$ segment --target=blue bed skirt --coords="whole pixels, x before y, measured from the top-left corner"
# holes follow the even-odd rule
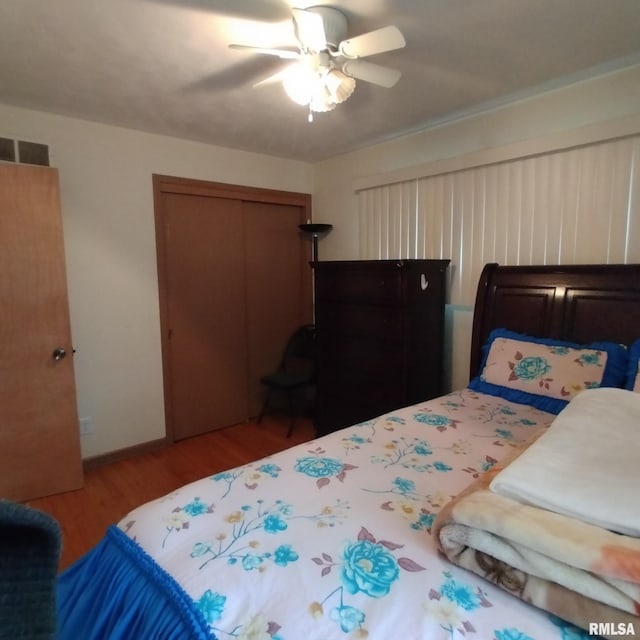
[[[59,576],[57,594],[57,612],[58,640],[168,640],[173,639],[216,640],[200,611],[175,580],[153,561],[139,546],[113,525],[108,530],[102,542]]]

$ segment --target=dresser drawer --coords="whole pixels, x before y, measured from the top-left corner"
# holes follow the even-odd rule
[[[396,307],[379,307],[337,303],[332,305],[326,305],[317,310],[316,323],[320,334],[339,334],[343,336],[339,341],[343,342],[351,336],[371,337],[391,342],[398,342],[402,340],[404,327],[404,311]]]
[[[387,399],[404,397],[406,384],[406,374],[401,370],[386,367],[374,368],[356,368],[345,365],[337,368],[331,364],[325,367],[321,363],[318,369],[318,378],[321,390],[325,390],[333,394],[338,393],[342,396],[351,395],[358,397],[381,396]],[[322,384],[324,380],[329,384]]]
[[[405,350],[400,346],[380,340],[370,339],[363,337],[354,337],[348,340],[340,340],[338,335],[334,341],[330,334],[325,334],[318,342],[317,358],[319,367],[336,371],[345,368],[352,370],[369,371],[381,371],[392,372],[396,370],[403,370],[405,363]]]
[[[403,286],[402,269],[395,266],[384,265],[377,268],[358,268],[357,266],[339,271],[317,269],[315,274],[316,296],[324,300],[345,301],[356,304],[366,303],[370,304],[391,305],[399,304],[403,298]]]
[[[339,393],[335,393],[318,399],[319,420],[317,425],[319,435],[341,428],[346,427],[377,417],[402,406],[404,402],[395,397],[352,395],[348,397]]]
[[[336,396],[332,396],[318,401],[318,416],[316,420],[316,425],[317,435],[321,436],[334,431],[338,429],[350,426],[371,418],[378,414],[371,413],[372,408],[364,407],[358,405],[352,400],[347,402],[342,398]]]

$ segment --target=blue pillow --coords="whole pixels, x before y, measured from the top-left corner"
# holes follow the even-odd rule
[[[627,375],[625,388],[629,390],[634,390],[637,378],[640,374],[639,369],[638,371],[640,356],[640,339],[633,342],[629,349]]]
[[[628,374],[628,355],[625,346],[610,342],[597,342],[586,345],[560,340],[533,337],[503,329],[495,329],[489,336],[488,342],[483,348],[483,359],[480,374],[468,384],[471,389],[537,408],[555,414],[559,413],[577,393],[587,388],[604,387],[623,388]],[[601,362],[603,351],[607,354],[605,367]]]

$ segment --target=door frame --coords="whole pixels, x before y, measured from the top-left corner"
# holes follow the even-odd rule
[[[245,201],[297,206],[301,209],[301,222],[312,220],[312,195],[307,193],[286,191],[178,177],[156,174],[152,174],[156,247],[161,339],[162,365],[165,414],[165,433],[167,442],[175,442],[175,433],[172,421],[172,386],[168,343],[170,336],[168,300],[166,245],[163,231],[164,225],[163,194],[175,194],[222,198]],[[305,258],[300,266],[301,270],[308,267],[311,261],[311,243],[305,243]],[[309,278],[309,286],[311,290],[311,278]],[[311,291],[308,297],[311,301]]]

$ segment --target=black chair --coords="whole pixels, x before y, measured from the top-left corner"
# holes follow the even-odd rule
[[[257,422],[261,421],[266,412],[271,408],[274,392],[279,393],[285,397],[288,411],[291,417],[287,437],[291,436],[297,417],[301,415],[306,401],[306,393],[315,385],[316,377],[315,325],[309,324],[300,327],[291,335],[285,347],[283,355],[277,370],[261,377],[260,381],[266,388],[266,394]]]

